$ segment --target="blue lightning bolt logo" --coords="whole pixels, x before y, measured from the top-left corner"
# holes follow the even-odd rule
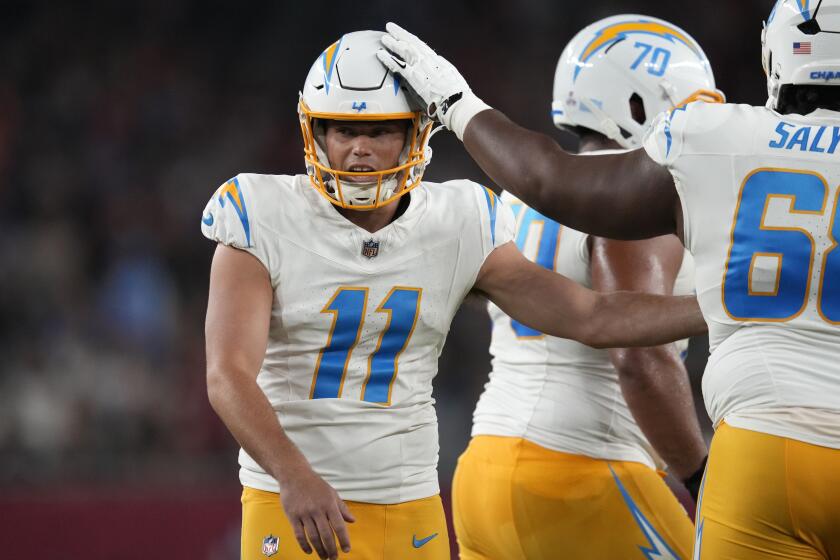
[[[649,547],[639,546],[639,548],[647,560],[680,560],[680,558],[655,529],[635,503],[610,465],[610,470],[627,506],[648,542]]]

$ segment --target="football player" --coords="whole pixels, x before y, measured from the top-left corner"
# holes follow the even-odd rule
[[[241,445],[240,478],[243,485],[242,559],[250,560],[280,554],[279,558],[304,558],[314,549],[321,558],[337,558],[339,547],[350,559],[449,558],[449,545],[437,478],[437,423],[431,394],[438,358],[454,314],[468,291],[479,290],[515,319],[550,335],[572,337],[593,346],[662,344],[706,329],[694,298],[624,293],[598,294],[526,260],[512,241],[513,214],[490,190],[465,180],[432,185],[421,178],[429,159],[430,121],[408,101],[406,87],[377,60],[382,32],[350,32],[325,50],[312,66],[298,103],[307,175],[240,175],[223,184],[210,200],[202,218],[202,233],[219,244],[212,262],[206,329],[208,394],[212,405]]]
[[[620,154],[585,157],[567,155],[550,138],[519,127],[478,99],[455,68],[414,36],[391,24],[383,42],[392,53],[379,53],[385,63],[402,74],[422,98],[429,111],[456,133],[482,168],[501,185],[542,214],[594,235],[631,239],[677,233],[695,258],[697,295],[710,328],[711,354],[703,380],[705,404],[716,428],[700,498],[694,557],[702,560],[728,558],[840,558],[840,282],[838,204],[840,177],[840,87],[834,85],[840,76],[840,0],[779,0],[768,17],[762,37],[762,57],[770,96],[766,107],[695,102],[660,115],[646,134],[642,149]],[[637,40],[631,33],[602,36],[593,48],[606,49],[623,40]],[[621,177],[621,196],[616,196],[615,177]]]
[[[688,378],[680,356],[688,344],[599,351],[573,341],[546,336],[519,323],[491,304],[493,370],[474,413],[473,440],[458,462],[453,485],[453,511],[461,559],[568,559],[644,558],[643,549],[659,549],[662,558],[689,558],[693,540],[693,524],[657,470],[667,465],[676,477],[688,483],[696,500],[707,452],[696,416]],[[636,15],[620,15],[597,21],[577,34],[560,55],[554,80],[553,123],[580,136],[580,153],[591,155],[615,153],[640,147],[645,128],[659,112],[684,104],[701,91],[715,91],[714,77],[701,47],[684,31],[665,21]],[[622,289],[668,294],[693,292],[693,263],[674,234],[643,241],[616,241],[588,235],[559,225],[504,192],[501,198],[513,208],[516,221],[515,242],[529,259],[589,287],[604,291]],[[630,39],[597,51],[590,49],[598,37],[615,32],[627,33]],[[614,181],[615,196],[621,197],[621,180]],[[577,63],[585,57],[585,69]]]

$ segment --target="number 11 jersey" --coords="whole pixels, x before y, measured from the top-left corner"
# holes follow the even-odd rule
[[[411,192],[407,211],[386,227],[372,234],[348,221],[310,185],[307,177],[242,174],[221,186],[205,208],[202,229],[207,238],[250,252],[268,269],[274,294],[267,351],[257,381],[276,412],[283,428],[314,468],[346,500],[384,504],[405,502],[438,494],[438,433],[431,389],[438,359],[453,317],[491,251],[512,239],[513,220],[509,210],[488,189],[464,180],[435,184],[425,182]],[[277,482],[244,451],[240,452],[240,480],[244,486],[278,492]]]

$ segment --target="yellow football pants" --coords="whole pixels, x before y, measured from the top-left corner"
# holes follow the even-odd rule
[[[689,559],[693,538],[693,524],[658,472],[639,463],[601,460],[553,451],[519,438],[479,436],[473,439],[459,460],[453,484],[454,523],[462,560],[547,560],[570,559],[578,560]]]
[[[840,559],[840,450],[817,446],[795,440],[737,428],[722,424],[714,435],[706,474],[698,508],[695,560],[805,559]]]
[[[436,495],[428,498],[392,505],[346,502],[356,521],[348,525],[351,552],[346,554],[339,550],[339,558],[350,560],[385,560],[406,559],[429,560],[450,560],[450,549],[445,516],[440,497]],[[241,560],[264,560],[269,557],[273,560],[313,560],[318,554],[307,555],[301,550],[283,510],[278,494],[245,487],[242,495],[243,519],[241,542]],[[268,547],[269,556],[263,551],[264,545]],[[272,547],[275,538],[279,540],[276,547]]]

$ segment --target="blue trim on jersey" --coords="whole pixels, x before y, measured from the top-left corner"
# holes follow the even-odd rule
[[[251,247],[250,227],[248,215],[243,193],[239,183],[238,178],[235,177],[226,183],[219,191],[218,200],[221,207],[224,208],[226,203],[225,195],[227,195],[227,199],[231,202],[243,226],[246,238],[247,247]],[[236,199],[231,191],[231,186],[235,190],[237,197]]]
[[[680,560],[679,555],[675,552],[655,529],[652,524],[645,516],[629,494],[610,464],[607,464],[610,470],[627,506],[638,526],[647,540],[651,548],[646,548],[640,545],[639,548],[647,560]],[[657,545],[662,545],[663,550]],[[664,554],[668,552],[670,557]]]
[[[672,146],[673,141],[671,131],[671,123],[674,116],[676,112],[681,111],[687,111],[688,104],[679,107],[674,109],[669,113],[664,130],[664,133],[666,137],[666,158],[669,154]]]
[[[490,219],[491,240],[494,247],[495,247],[495,229],[497,209],[497,200],[495,195],[489,188],[482,186],[487,202]]]

